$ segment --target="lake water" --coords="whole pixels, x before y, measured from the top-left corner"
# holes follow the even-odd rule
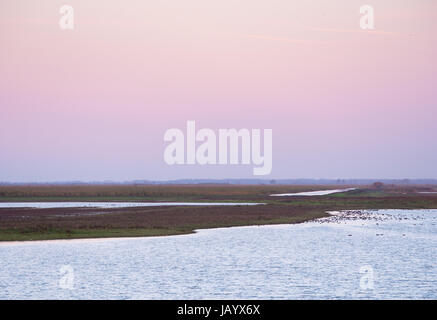
[[[336,298],[381,299],[437,299],[437,210],[381,210],[374,211],[337,213],[331,217],[304,224],[202,230],[195,234],[169,237],[81,240],[69,240],[14,243],[0,243],[0,299],[205,299],[332,299]]]
[[[345,189],[341,189],[327,190],[311,191],[305,192],[291,193],[275,194],[270,195],[272,196],[321,196],[326,195],[351,191],[357,189],[355,188],[349,188]]]
[[[209,203],[207,202],[140,202],[0,202],[0,208],[24,208],[22,207],[31,208],[45,209],[50,208],[76,208],[80,207],[99,208],[116,208],[139,207],[164,206],[228,206],[251,205],[258,205],[261,203],[240,203],[222,202],[224,203],[214,202]]]

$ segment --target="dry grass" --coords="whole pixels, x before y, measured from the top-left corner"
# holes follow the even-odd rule
[[[37,198],[58,200],[71,198],[99,200],[100,199],[123,200],[127,199],[140,200],[190,199],[207,200],[221,200],[250,199],[255,200],[260,198],[265,198],[274,193],[285,193],[331,189],[335,189],[339,186],[316,186],[264,185],[229,185],[203,184],[201,185],[47,185],[35,186],[31,185],[27,186],[0,186],[0,201],[8,201],[11,199],[23,200],[27,201],[38,200]]]

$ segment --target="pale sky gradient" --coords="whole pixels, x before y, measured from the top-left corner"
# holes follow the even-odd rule
[[[203,178],[252,178],[252,166],[168,166],[163,162],[164,132],[170,128],[185,128],[186,120],[195,120],[198,128],[273,128],[273,171],[267,178],[437,178],[437,89],[437,0],[380,0],[376,1],[336,0],[299,1],[283,0],[212,0],[156,1],[72,0],[59,1],[3,0],[0,7],[0,181],[21,181],[108,180]],[[365,3],[375,8],[375,31],[364,31],[359,28],[359,9]],[[59,8],[65,4],[73,6],[75,13],[75,30],[63,32],[59,27]]]

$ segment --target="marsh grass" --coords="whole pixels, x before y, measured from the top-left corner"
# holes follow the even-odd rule
[[[418,190],[430,190],[431,186],[413,186],[409,187],[387,186],[377,189],[370,187],[361,187],[357,190],[323,196],[271,197],[270,194],[335,189],[339,186],[279,186],[189,185],[185,186],[18,186],[0,187],[1,201],[36,201],[104,201],[228,201],[261,202],[267,204],[258,206],[251,206],[147,207],[115,208],[107,209],[85,208],[63,208],[41,209],[17,208],[0,209],[0,241],[86,238],[151,236],[174,235],[192,233],[196,229],[253,225],[300,223],[326,216],[328,211],[352,209],[416,209],[437,208],[437,194],[416,194]]]

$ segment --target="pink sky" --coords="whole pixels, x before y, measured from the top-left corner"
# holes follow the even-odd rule
[[[321,0],[315,1],[261,0],[107,1],[72,0],[58,1],[5,0],[0,3],[0,181],[124,180],[141,179],[214,178],[252,178],[252,166],[168,166],[163,162],[164,132],[170,128],[185,128],[186,120],[195,120],[198,128],[273,128],[273,170],[269,178],[437,178],[437,95],[436,90],[437,72],[437,2],[430,0],[379,0],[372,3],[352,0]],[[359,28],[359,7],[364,4],[374,5],[375,13],[375,30],[364,31]],[[75,30],[63,32],[59,27],[59,8],[64,4],[72,5],[75,11]]]

